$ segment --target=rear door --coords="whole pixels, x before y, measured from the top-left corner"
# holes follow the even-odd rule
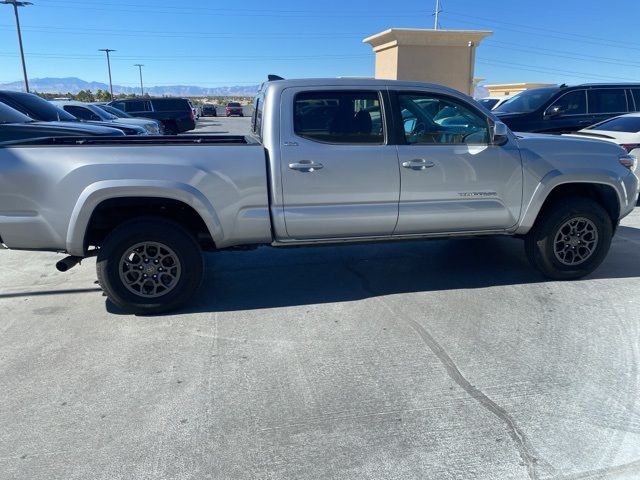
[[[629,103],[633,104],[633,100],[627,97],[627,93],[625,88],[603,88],[597,87],[587,91],[588,99],[588,109],[593,118],[592,124],[598,123],[612,117],[624,114],[634,110],[629,108]]]
[[[401,189],[398,224],[395,230],[395,235],[497,230],[504,230],[516,224],[520,214],[522,197],[522,166],[519,150],[513,139],[502,145],[493,145],[490,141],[490,122],[484,113],[471,104],[450,96],[424,92],[399,91],[392,95],[396,122],[404,127],[399,136],[398,155],[401,179]]]
[[[285,223],[288,236],[293,239],[308,239],[387,236],[392,234],[398,217],[399,171],[395,146],[388,144],[382,93],[374,89],[354,89],[309,88],[305,89],[285,89],[282,96],[281,169]]]

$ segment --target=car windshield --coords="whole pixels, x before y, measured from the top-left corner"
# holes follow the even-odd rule
[[[240,103],[235,102],[231,102],[227,104],[229,105],[227,106],[232,107],[241,107]]]
[[[500,113],[527,113],[535,111],[548,101],[558,90],[557,88],[544,88],[540,89],[533,89],[524,91],[507,100],[496,108],[493,112]]]
[[[479,103],[489,110],[490,110],[497,104],[499,100],[497,99],[487,98],[482,99],[478,100]]]
[[[72,115],[35,94],[15,92],[8,96],[8,100],[13,101],[20,110],[35,120],[44,121],[65,121],[74,122],[79,120]]]
[[[119,118],[118,117],[95,105],[82,105],[91,110],[95,115],[99,116],[102,120],[116,120]]]
[[[33,122],[33,120],[27,116],[8,106],[0,102],[0,124],[5,123],[26,123]]]
[[[99,108],[112,115],[119,118],[133,118],[132,116],[112,106],[108,105],[98,105]]]
[[[593,125],[586,129],[590,130],[609,131],[631,133],[640,133],[640,116],[621,116]]]

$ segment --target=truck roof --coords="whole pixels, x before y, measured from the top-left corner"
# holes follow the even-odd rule
[[[411,87],[426,88],[433,90],[460,95],[459,91],[439,84],[411,81],[394,80],[367,78],[322,78],[292,79],[274,80],[263,83],[261,90],[264,90],[272,86],[281,89],[293,87],[318,87],[333,86],[340,87],[348,86],[381,88],[382,87]]]

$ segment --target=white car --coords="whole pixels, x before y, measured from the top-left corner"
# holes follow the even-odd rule
[[[487,97],[476,100],[487,109],[492,110],[496,108],[506,101],[515,95],[504,95],[506,96]]]
[[[573,136],[587,137],[600,139],[612,142],[621,146],[630,154],[640,159],[640,113],[630,113],[605,120],[574,133]]]

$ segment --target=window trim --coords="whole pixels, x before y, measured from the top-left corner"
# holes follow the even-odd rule
[[[389,92],[393,115],[393,125],[395,132],[396,140],[395,144],[399,145],[416,146],[458,146],[462,145],[475,146],[499,146],[504,143],[492,143],[491,133],[494,122],[492,118],[488,116],[479,108],[472,104],[454,96],[444,93],[429,91],[408,89],[410,90],[390,90]],[[399,97],[401,95],[428,95],[461,104],[480,117],[485,119],[487,126],[488,141],[484,143],[410,143],[406,141],[406,134],[404,130],[404,122],[402,118],[402,112]]]
[[[297,91],[293,96],[292,109],[291,113],[292,122],[291,124],[293,136],[299,139],[325,145],[348,146],[379,146],[388,145],[390,124],[387,120],[385,109],[386,104],[384,98],[383,91],[379,89],[356,88],[354,89],[313,89]],[[382,141],[374,143],[373,142],[359,143],[341,142],[337,143],[324,141],[300,135],[296,132],[295,121],[295,115],[296,101],[300,95],[310,94],[308,93],[329,94],[351,94],[356,95],[360,93],[371,94],[375,94],[378,98],[380,108],[381,122],[383,129]]]

